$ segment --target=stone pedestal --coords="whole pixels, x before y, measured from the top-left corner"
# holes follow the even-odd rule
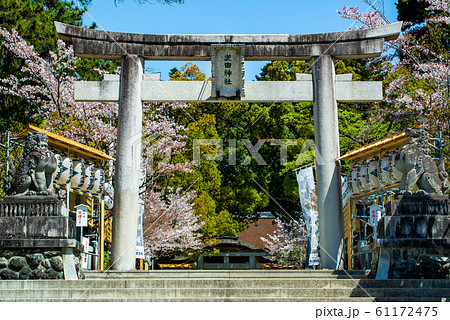
[[[22,197],[6,197],[4,201],[0,203],[0,278],[5,280],[24,279],[78,279],[83,278],[80,261],[81,244],[75,240],[75,222],[68,217],[63,202],[55,197],[41,196],[24,196]]]
[[[373,257],[372,274],[381,279],[390,278],[394,279],[411,278],[427,279],[450,278],[450,219],[449,210],[450,202],[448,196],[438,195],[423,196],[411,195],[407,196],[399,196],[386,205],[386,215],[379,221],[377,231],[379,239],[372,245]]]

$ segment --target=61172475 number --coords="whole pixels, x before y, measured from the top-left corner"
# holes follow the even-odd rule
[[[376,316],[384,316],[388,317],[391,316],[395,317],[398,316],[402,317],[406,316],[415,317],[427,317],[429,316],[432,317],[438,316],[437,307],[415,307],[417,308],[411,307],[376,307]]]

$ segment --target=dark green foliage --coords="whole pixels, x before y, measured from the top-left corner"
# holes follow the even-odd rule
[[[56,51],[58,37],[54,25],[54,21],[81,26],[83,15],[87,10],[92,0],[80,0],[76,3],[60,0],[28,0],[24,1],[10,0],[0,0],[0,27],[9,30],[15,29],[27,43],[33,45],[38,54],[45,59],[49,56],[49,51]],[[27,124],[39,125],[41,119],[32,117],[38,112],[39,107],[15,96],[0,94],[0,105],[2,113],[0,120],[0,131],[10,130],[19,132]],[[76,73],[82,80],[101,80],[101,75],[95,69],[107,70],[109,72],[116,70],[119,64],[117,61],[112,61],[93,59],[83,59],[78,62]],[[25,76],[21,71],[23,62],[16,58],[2,47],[2,40],[0,37],[0,78],[6,79],[11,75],[21,78]]]
[[[91,0],[83,0],[79,2],[85,7],[79,8],[76,4],[57,0],[24,1],[10,0],[0,0],[0,27],[10,30],[15,29],[29,44],[33,44],[34,48],[43,58],[47,57],[50,50],[56,50],[56,44],[57,36],[53,21],[59,21],[77,25],[81,25],[81,19],[83,14],[86,10]],[[23,125],[31,122],[37,124],[31,120],[31,116],[36,113],[39,106],[34,105],[30,105],[25,101],[16,97],[4,95],[0,95],[0,106],[2,111],[2,115],[0,119],[0,130],[3,131],[7,129],[21,129]],[[21,78],[21,72],[22,62],[16,59],[2,47],[0,38],[0,78],[6,78],[12,74]]]
[[[179,4],[183,4],[184,2],[184,0],[155,0],[158,2],[165,4],[174,4],[172,3]],[[155,1],[149,0],[134,0],[136,3],[141,4],[148,3],[152,3]],[[125,2],[125,0],[114,0],[115,5],[116,4]]]
[[[314,136],[313,107],[312,103],[277,103],[273,104],[239,103],[200,103],[191,105],[188,109],[182,111],[178,110],[174,115],[183,124],[188,127],[188,147],[192,148],[194,139],[223,139],[223,159],[216,161],[207,161],[204,157],[193,175],[184,173],[171,178],[166,183],[189,187],[193,182],[198,195],[198,208],[210,215],[214,212],[231,212],[235,218],[252,218],[257,212],[268,211],[287,218],[297,216],[301,211],[298,195],[298,189],[294,169],[314,162]],[[353,103],[355,104],[339,104],[341,154],[383,137],[386,132],[382,123],[372,132],[378,132],[377,136],[363,135],[367,120],[374,108],[373,104]],[[295,73],[310,73],[311,63],[302,61],[278,61],[266,64],[257,79],[269,81],[295,81]],[[358,81],[379,80],[382,76],[368,70],[365,65],[365,61],[354,61],[336,61],[336,70],[337,74],[352,73],[353,79]],[[274,139],[291,139],[297,141],[297,145],[288,145],[286,163],[280,161],[280,146],[274,144]],[[266,165],[259,164],[251,155],[244,143],[245,138],[254,146],[261,140],[262,146],[257,151]],[[201,156],[216,152],[215,146],[201,148]],[[184,160],[192,159],[192,151],[184,155]],[[231,153],[235,153],[235,161],[230,161]],[[348,169],[344,166],[343,173]]]
[[[82,15],[86,12],[91,0],[81,0],[77,1],[82,5],[81,9],[76,3],[67,1],[55,0],[30,0],[26,1],[8,0],[0,0],[0,26],[8,30],[15,29],[29,44],[33,44],[35,49],[44,59],[50,50],[55,50],[56,46],[57,35],[54,25],[54,21],[58,21],[70,24],[81,26],[82,19]]]
[[[430,5],[426,0],[399,0],[396,4],[397,12],[398,10],[397,21],[410,22],[414,24],[424,22],[427,13],[425,9]]]

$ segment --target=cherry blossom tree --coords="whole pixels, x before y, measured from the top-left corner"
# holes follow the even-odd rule
[[[202,247],[202,236],[198,231],[202,227],[203,223],[199,221],[199,216],[195,213],[193,200],[195,196],[195,192],[187,192],[183,194],[180,190],[172,190],[167,195],[151,190],[145,193],[144,202],[151,205],[146,206],[143,225],[144,233],[144,242],[147,253],[151,253],[154,257],[160,257],[171,252],[189,250],[188,252]]]
[[[185,192],[180,188],[175,190],[170,187],[164,187],[160,182],[164,177],[179,172],[192,172],[193,162],[173,162],[171,157],[186,151],[185,136],[181,132],[187,128],[177,124],[169,115],[169,110],[186,108],[185,104],[167,104],[144,104],[143,143],[143,159],[142,167],[146,174],[146,178],[141,188],[141,198],[145,204],[143,229],[144,233],[144,242],[147,253],[155,257],[160,257],[175,251],[184,251],[189,255],[193,250],[200,249],[202,245],[202,235],[198,232],[204,223],[199,220],[199,216],[194,209],[195,192]]]
[[[404,23],[404,31],[397,40],[387,43],[385,53],[379,58],[372,60],[370,66],[385,76],[385,98],[379,109],[373,116],[369,128],[379,121],[390,121],[394,124],[392,129],[403,129],[407,126],[416,125],[422,125],[431,132],[443,131],[447,138],[450,124],[448,120],[450,113],[449,107],[450,97],[449,91],[450,87],[450,57],[448,49],[448,32],[450,28],[450,6],[448,0],[426,0],[429,4],[427,9],[428,13],[424,23],[419,25]],[[367,12],[360,12],[358,7],[348,7],[344,6],[342,12],[337,11],[343,18],[356,20],[362,24],[356,28],[364,28],[373,27],[389,23],[386,18],[377,11]],[[415,34],[419,28],[423,31],[420,37]]]
[[[0,79],[0,94],[8,94],[20,97],[27,103],[38,106],[38,112],[34,115],[43,119],[44,129],[54,131],[68,138],[106,151],[110,154],[114,153],[111,142],[116,138],[116,129],[113,122],[117,115],[117,104],[111,103],[107,104],[95,103],[80,103],[74,101],[74,83],[76,79],[76,64],[79,59],[75,56],[71,47],[66,47],[63,41],[58,40],[56,52],[49,51],[49,59],[44,59],[38,55],[34,48],[26,43],[14,29],[10,33],[4,29],[0,28],[0,34],[4,39],[3,44],[7,50],[14,54],[17,59],[23,60],[24,64],[21,71],[24,76],[20,78],[11,74],[7,79]]]
[[[160,189],[159,178],[165,176],[170,175],[178,171],[187,172],[192,172],[193,161],[177,162],[172,162],[172,157],[186,151],[186,137],[183,133],[186,129],[185,127],[176,123],[174,119],[170,116],[170,111],[176,109],[183,109],[187,107],[187,104],[175,103],[154,104],[144,103],[143,108],[144,117],[143,124],[143,162],[142,166],[147,174],[146,189]]]
[[[274,234],[268,234],[267,238],[261,237],[261,239],[266,245],[266,250],[271,256],[271,260],[281,267],[288,266],[298,269],[303,268],[306,256],[307,238],[307,234],[304,222],[299,222],[295,220],[291,220],[288,222],[284,222],[277,218],[276,221],[278,231],[274,231]]]
[[[49,59],[44,59],[13,30],[10,32],[0,27],[0,36],[6,49],[23,62],[22,77],[12,75],[0,80],[0,94],[20,97],[27,103],[38,106],[38,112],[33,116],[40,119],[45,129],[59,134],[70,139],[92,146],[114,156],[117,135],[116,128],[118,108],[117,103],[82,103],[74,100],[74,83],[77,78],[76,65],[79,60],[74,54],[72,47],[67,47],[63,41],[58,40],[56,52],[49,52]],[[146,173],[141,196],[145,204],[145,220],[144,237],[149,249],[160,254],[173,250],[198,249],[201,243],[198,231],[203,224],[199,220],[193,208],[194,193],[159,185],[161,178],[179,171],[191,172],[192,162],[174,163],[170,157],[185,151],[185,136],[181,133],[185,128],[177,124],[169,115],[169,109],[186,108],[185,104],[144,104],[143,135],[142,151],[143,155],[142,170]],[[114,170],[106,170],[108,181],[112,181]],[[97,70],[100,74],[103,70]]]

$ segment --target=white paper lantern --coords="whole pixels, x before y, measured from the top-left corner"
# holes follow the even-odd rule
[[[368,181],[368,166],[364,164],[358,166],[357,175],[358,186],[360,190],[361,194],[362,193],[370,191],[370,187]]]
[[[74,174],[70,182],[71,188],[78,189],[79,189],[84,185],[85,179],[85,174],[86,168],[85,164],[80,161],[75,161],[73,162],[74,166]]]
[[[393,183],[397,183],[401,181],[402,177],[402,173],[396,168],[396,161],[395,159],[397,154],[395,153],[391,155],[389,161],[390,159],[389,173],[390,171],[390,177],[393,182]]]
[[[88,192],[92,194],[100,194],[104,191],[105,179],[105,175],[103,170],[101,169],[96,169],[93,173],[93,175],[94,179],[93,179],[91,184],[88,186],[87,191]]]
[[[73,175],[73,164],[72,160],[68,157],[63,158],[60,154],[56,154],[57,167],[54,180],[57,184],[61,185],[65,185],[69,184]]]
[[[369,184],[372,190],[381,188],[381,184],[378,178],[378,160],[373,160],[371,161],[370,161],[367,168],[368,168],[368,176]]]
[[[378,176],[380,181],[382,185],[387,186],[391,185],[394,183],[391,179],[390,170],[389,172],[390,162],[390,157],[388,156],[383,156],[379,161],[379,167]]]
[[[104,203],[106,208],[108,209],[112,209],[114,204],[113,200],[110,196],[106,195],[104,198]]]
[[[356,195],[360,193],[360,191],[357,180],[357,169],[356,167],[353,167],[349,170],[348,175],[348,183],[349,189],[352,194],[352,195]]]
[[[83,185],[80,188],[81,191],[88,192],[90,191],[90,187],[92,187],[95,181],[95,169],[94,165],[86,165],[84,173],[84,181]]]

